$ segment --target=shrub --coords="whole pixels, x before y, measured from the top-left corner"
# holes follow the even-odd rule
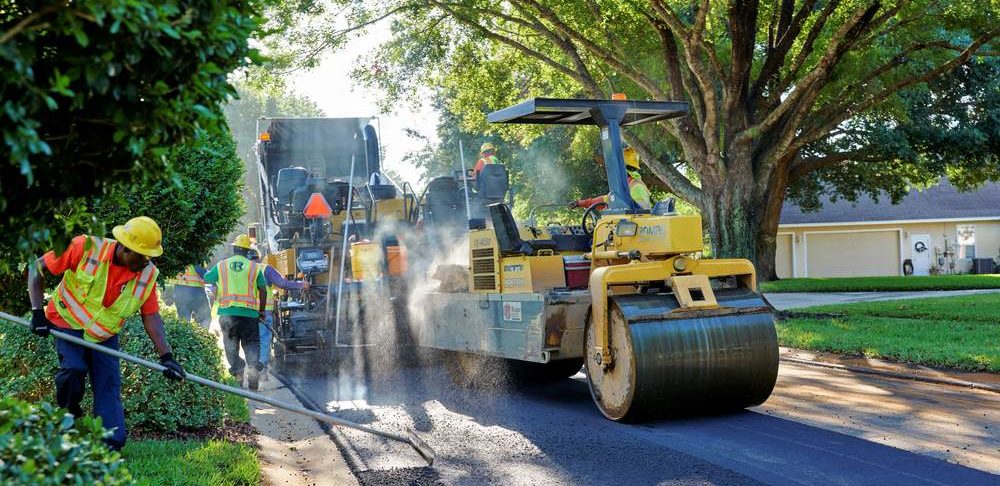
[[[105,432],[98,419],[84,418],[74,423],[73,417],[47,403],[35,405],[11,398],[0,399],[0,484],[61,485],[65,484],[126,485],[135,483],[118,453],[110,451],[102,442]]]
[[[190,382],[172,383],[157,372],[122,361],[122,395],[127,425],[131,431],[174,432],[180,429],[194,429],[221,426],[224,418],[224,398],[222,393]],[[58,367],[58,360],[51,339],[39,339],[21,326],[6,324],[0,326],[0,396],[11,396],[30,401],[54,401],[54,387],[53,376]],[[179,320],[169,309],[163,309],[163,317],[167,338],[173,348],[175,357],[188,372],[216,381],[221,380],[223,375],[221,353],[212,334],[195,324]],[[121,335],[121,350],[157,363],[158,359],[138,317],[128,321]],[[89,386],[83,409],[89,410],[92,399]]]

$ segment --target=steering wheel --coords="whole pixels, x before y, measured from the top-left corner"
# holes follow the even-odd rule
[[[592,236],[598,222],[601,216],[600,207],[605,205],[603,202],[599,202],[593,204],[586,209],[581,221],[581,226],[584,232],[588,236]]]

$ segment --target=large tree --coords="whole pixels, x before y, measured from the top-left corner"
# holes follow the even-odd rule
[[[935,94],[932,83],[960,69],[983,72],[983,56],[992,55],[1000,27],[997,2],[926,0],[873,1],[869,0],[692,1],[400,0],[369,4],[353,4],[350,16],[359,25],[395,12],[392,37],[355,73],[398,98],[415,93],[418,86],[434,85],[453,94],[448,106],[461,116],[464,128],[487,130],[483,113],[532,96],[576,96],[606,98],[612,91],[624,91],[633,99],[683,100],[690,102],[690,116],[628,131],[625,135],[660,183],[699,209],[716,255],[752,258],[763,278],[774,276],[775,236],[781,208],[791,187],[806,198],[820,189],[839,191],[852,198],[859,191],[887,190],[897,195],[913,182],[924,182],[968,162],[981,167],[977,177],[996,176],[996,133],[981,133],[975,128],[996,125],[976,103],[997,93],[997,77],[977,81],[985,96],[960,96],[965,87],[961,80],[940,89],[955,96]],[[961,129],[986,152],[972,161],[932,131]],[[499,128],[506,135],[526,142],[539,133],[535,128]],[[935,122],[919,133],[918,119]],[[959,127],[956,112],[971,123]]]

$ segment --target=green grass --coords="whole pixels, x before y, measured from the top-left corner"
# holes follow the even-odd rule
[[[239,423],[248,423],[250,419],[249,409],[247,404],[247,400],[238,396],[226,393],[224,400],[224,408],[226,418]],[[234,378],[228,375],[223,381],[223,383],[232,386],[238,386]]]
[[[860,303],[854,304],[818,306],[794,311],[790,319],[779,322],[777,326],[779,341],[783,346],[897,360],[932,366],[974,371],[1000,372],[1000,293],[964,296]],[[808,313],[835,313],[841,316],[820,318],[808,316]],[[794,317],[795,313],[804,313],[803,317]]]
[[[761,292],[779,293],[784,292],[847,292],[870,291],[913,291],[936,290],[993,289],[1000,289],[1000,274],[994,275],[963,275],[864,277],[836,278],[809,278],[787,279],[760,283]]]
[[[123,451],[126,464],[130,472],[140,485],[158,486],[183,485],[258,485],[260,480],[260,468],[256,452],[252,446],[213,440],[203,442],[197,441],[149,440],[129,442]]]

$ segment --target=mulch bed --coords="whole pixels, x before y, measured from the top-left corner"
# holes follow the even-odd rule
[[[241,443],[256,446],[256,429],[249,423],[232,421],[227,419],[221,428],[184,429],[171,433],[141,430],[130,433],[130,439],[135,440],[196,440],[200,441],[213,440],[219,440],[234,443]]]

